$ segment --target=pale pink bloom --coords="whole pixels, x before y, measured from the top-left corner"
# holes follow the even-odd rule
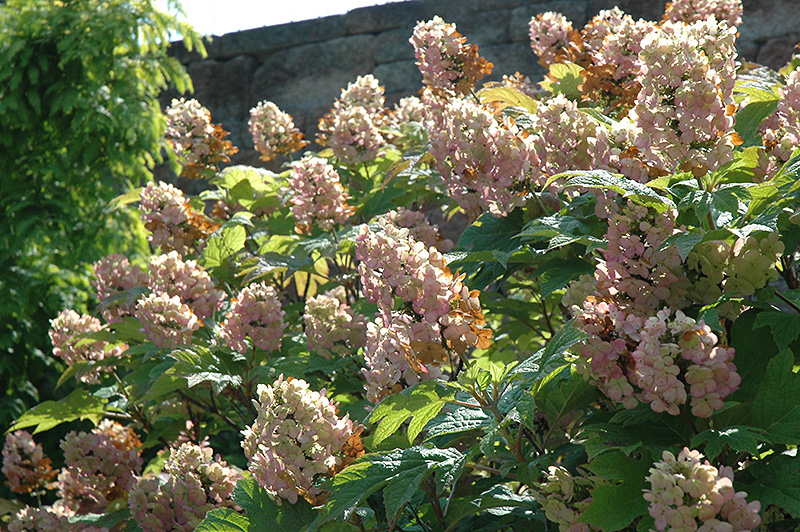
[[[223,291],[217,289],[214,282],[206,271],[193,260],[184,261],[175,250],[166,254],[152,256],[150,260],[148,287],[153,291],[179,297],[182,303],[186,304],[198,318],[203,319],[211,317],[213,313],[220,309],[225,295]]]
[[[112,296],[147,284],[147,274],[137,267],[132,266],[127,257],[117,254],[112,254],[95,262],[93,266],[95,277],[93,281],[96,298],[101,301]],[[131,313],[125,302],[120,302],[103,311],[103,317],[109,322],[118,321],[120,317]]]
[[[339,356],[353,355],[360,348],[364,346],[366,330],[366,324],[363,316],[355,315],[352,309],[346,304],[333,297],[322,294],[306,300],[304,315],[306,337],[309,350],[329,359],[333,353]]]
[[[134,311],[134,316],[140,323],[147,338],[160,348],[173,349],[181,345],[186,345],[190,343],[194,332],[200,328],[201,323],[190,307],[181,301],[180,297],[161,292],[153,292],[139,300]]]
[[[426,22],[419,22],[415,27],[410,42],[414,46],[417,63],[423,78],[423,83],[437,95],[468,94],[477,82],[490,72],[493,65],[478,55],[477,46],[466,44],[466,39],[457,31],[454,24],[445,23],[438,15]]]
[[[296,219],[296,229],[302,233],[309,233],[314,225],[328,232],[336,225],[344,225],[354,210],[347,203],[350,197],[341,184],[338,172],[324,159],[309,155],[298,161],[292,163],[292,171],[289,177],[289,184],[291,188],[291,194],[292,211]]]
[[[29,493],[45,487],[57,474],[52,470],[50,458],[46,457],[40,444],[35,443],[30,433],[23,430],[7,433],[2,451],[2,472],[7,479],[7,484],[10,490],[15,493]]]
[[[710,464],[699,451],[684,448],[676,457],[668,451],[663,452],[661,461],[656,461],[647,478],[651,487],[645,491],[644,497],[650,504],[649,513],[655,520],[655,526],[658,531],[682,529],[703,531],[748,532],[757,528],[762,520],[759,515],[760,504],[757,500],[747,504],[745,492],[736,492],[733,488],[733,471],[729,466],[718,469]]]
[[[123,345],[111,346],[108,342],[91,340],[80,336],[100,331],[103,327],[98,319],[85,314],[79,314],[71,309],[61,311],[56,318],[50,321],[49,335],[53,346],[53,354],[63,360],[69,367],[78,362],[99,361],[109,358],[120,356],[128,346]],[[100,372],[113,370],[111,366],[98,367],[81,375],[78,380],[87,383],[98,383]]]
[[[64,453],[65,466],[58,477],[59,494],[72,509],[81,513],[91,512],[102,513],[109,503],[124,496],[134,480],[134,476],[140,472],[143,463],[136,445],[131,448],[127,440],[114,439],[112,435],[121,431],[110,431],[109,427],[98,427],[89,433],[72,431],[65,436],[60,445]]]
[[[667,3],[664,15],[664,20],[675,21],[680,21],[686,23],[705,20],[713,17],[719,20],[724,20],[730,25],[735,27],[741,25],[743,9],[742,0],[674,0]]]
[[[529,34],[531,42],[531,50],[539,57],[539,61],[543,66],[548,67],[554,63],[559,62],[559,57],[564,53],[569,42],[570,34],[573,30],[572,24],[564,15],[554,12],[545,12],[533,17],[529,23]]]
[[[250,117],[248,124],[256,150],[262,154],[262,159],[268,161],[280,154],[290,154],[303,148],[308,142],[302,140],[303,135],[294,124],[291,115],[280,110],[275,103],[268,101],[263,101],[250,110]]]
[[[180,447],[172,449],[164,467],[164,472],[158,477],[137,477],[131,489],[128,501],[133,519],[146,532],[156,532],[193,531],[210,510],[217,508],[236,508],[230,497],[241,474],[218,457],[214,458],[213,449],[184,442]]]
[[[222,326],[221,336],[230,348],[243,354],[247,353],[251,350],[246,342],[246,337],[250,338],[256,348],[267,351],[280,350],[283,332],[285,327],[284,318],[285,314],[277,297],[277,293],[274,288],[262,282],[252,284],[244,288],[239,292],[232,305]]]
[[[314,484],[315,478],[329,473],[342,465],[342,449],[356,430],[356,426],[346,414],[343,418],[337,416],[337,405],[327,398],[324,391],[318,392],[311,390],[307,382],[296,379],[284,379],[282,374],[272,385],[258,384],[255,403],[258,413],[254,423],[243,431],[242,447],[248,460],[248,467],[261,487],[293,504],[297,501],[299,493],[316,495],[321,492]]]

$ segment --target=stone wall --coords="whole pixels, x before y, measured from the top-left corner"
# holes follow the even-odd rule
[[[401,97],[417,93],[421,85],[421,76],[416,68],[413,49],[408,40],[417,21],[427,20],[436,15],[456,25],[469,42],[479,45],[481,54],[496,65],[490,80],[518,71],[538,81],[543,72],[529,46],[527,26],[531,17],[543,11],[561,11],[579,29],[599,11],[616,5],[635,17],[658,20],[663,12],[664,2],[657,0],[407,0],[402,2],[357,9],[346,14],[228,34],[215,38],[208,48],[208,57],[203,59],[176,46],[175,54],[187,67],[196,87],[194,97],[211,110],[214,122],[220,122],[231,134],[230,138],[241,150],[233,162],[237,164],[260,164],[247,128],[249,110],[262,100],[270,100],[293,116],[298,127],[313,139],[317,121],[331,106],[343,87],[360,75],[373,73],[386,88],[388,103],[394,103]],[[784,65],[800,37],[800,0],[744,0],[744,23],[740,28],[739,51],[746,59],[777,67]]]

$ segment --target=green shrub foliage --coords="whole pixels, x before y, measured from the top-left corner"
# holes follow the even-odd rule
[[[4,302],[0,311],[0,373],[5,395],[0,401],[0,425],[7,426],[11,420],[43,397],[49,397],[53,383],[44,378],[53,373],[47,334],[49,320],[63,307],[87,308],[89,263],[112,251],[131,253],[143,249],[143,238],[129,243],[117,237],[136,221],[126,213],[110,216],[101,214],[109,199],[152,175],[150,170],[161,158],[166,122],[157,98],[170,85],[183,92],[192,86],[183,66],[167,54],[170,34],[185,35],[187,44],[204,49],[196,33],[170,15],[158,11],[151,1],[103,0],[11,0],[0,4],[0,166],[4,174],[0,182],[0,266],[3,270],[0,297]]]

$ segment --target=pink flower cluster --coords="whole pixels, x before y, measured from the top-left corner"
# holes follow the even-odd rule
[[[164,473],[157,478],[149,477],[137,478],[130,491],[129,504],[133,518],[144,532],[156,532],[193,531],[211,509],[223,507],[236,507],[230,498],[238,480],[241,476],[239,472],[227,466],[226,462],[213,457],[213,449],[185,443],[173,451],[164,466]]]
[[[345,356],[353,354],[360,348],[364,346],[366,330],[366,324],[363,316],[354,314],[352,309],[345,303],[336,298],[324,294],[307,299],[304,312],[305,330],[309,350],[329,359],[335,354],[339,356]]]
[[[699,176],[730,161],[733,156],[732,132],[734,103],[732,90],[735,79],[731,72],[736,53],[734,45],[736,29],[724,23],[701,21],[689,26],[679,23],[665,23],[663,27],[647,34],[641,41],[639,82],[642,86],[630,115],[638,129],[634,144],[649,165],[671,172],[677,169],[690,170]]]
[[[2,472],[7,479],[7,485],[13,493],[29,493],[45,487],[57,474],[52,470],[50,458],[46,457],[40,444],[35,443],[30,433],[23,430],[7,433],[2,451]]]
[[[402,389],[401,380],[410,385],[421,379],[435,378],[441,375],[440,365],[450,361],[447,348],[463,353],[471,347],[487,348],[492,335],[489,329],[478,329],[486,324],[480,306],[478,291],[470,292],[462,283],[463,276],[453,276],[436,246],[427,247],[410,236],[409,229],[397,227],[386,217],[378,219],[382,230],[375,232],[365,226],[357,239],[356,254],[363,291],[368,300],[379,306],[378,318],[367,326],[367,344],[364,351],[366,365],[365,374],[368,399],[378,401],[386,395]],[[399,311],[394,310],[395,297],[405,302],[405,307]]]
[[[791,158],[795,145],[800,144],[800,128],[797,124],[800,119],[800,68],[787,75],[786,84],[778,90],[780,98],[776,111],[762,121],[757,134],[762,135],[763,150],[759,150],[759,166],[756,171],[757,178],[762,181],[770,179],[775,176],[783,165]],[[750,103],[746,100],[739,105],[743,107]]]
[[[527,188],[527,182],[531,169],[539,165],[532,136],[525,135],[510,117],[503,115],[497,116],[487,107],[468,99],[453,98],[444,102],[429,98],[426,102],[430,133],[431,152],[451,196],[466,210],[474,214],[487,208],[494,213],[504,215],[523,202],[522,195]]]
[[[384,106],[384,88],[380,86],[378,80],[370,74],[365,76],[360,76],[352,83],[342,90],[341,96],[334,104],[334,108],[319,121],[318,144],[330,146],[335,156],[347,164],[357,164],[374,159],[387,142],[380,129],[386,122],[386,110]]]
[[[289,183],[292,191],[291,202],[293,204],[292,211],[296,219],[296,230],[301,233],[310,233],[313,226],[317,226],[326,231],[330,231],[336,225],[343,225],[354,211],[347,203],[350,197],[341,184],[339,174],[325,159],[309,155],[298,161],[292,163],[292,172],[289,177]]]
[[[230,348],[242,354],[246,354],[250,349],[245,340],[247,336],[251,339],[255,348],[267,351],[275,351],[281,348],[282,337],[285,326],[284,319],[285,313],[282,309],[274,288],[263,282],[252,284],[242,289],[236,297],[222,326],[221,336]]]
[[[409,232],[409,236],[422,243],[427,247],[435,246],[439,251],[446,252],[453,248],[454,244],[451,240],[443,238],[439,233],[439,227],[431,224],[422,212],[399,207],[395,210],[388,212],[384,216],[390,223],[399,228],[408,228]]]
[[[668,451],[663,452],[662,461],[656,462],[647,478],[652,488],[645,491],[644,498],[650,502],[649,514],[655,519],[655,527],[659,531],[737,532],[747,532],[757,529],[762,520],[759,514],[761,507],[760,501],[747,502],[745,492],[736,492],[733,486],[733,469],[727,465],[718,469],[710,464],[699,451],[684,448],[676,457]]]
[[[549,466],[546,480],[538,484],[534,494],[544,510],[547,519],[557,524],[560,532],[588,532],[594,529],[585,523],[578,522],[581,516],[591,502],[591,497],[587,496],[588,492],[587,487],[591,484],[581,477],[576,478],[565,468],[561,466]]]
[[[182,191],[169,184],[162,182],[157,183],[151,182],[140,192],[140,205],[141,219],[151,233],[148,238],[154,248],[161,248],[165,250],[175,250],[182,255],[188,254],[194,243],[194,238],[189,227],[190,213],[190,206]]]
[[[653,411],[679,415],[681,406],[689,399],[692,415],[707,418],[724,406],[723,399],[738,388],[741,380],[732,361],[734,356],[734,349],[717,345],[718,339],[702,321],[698,322],[678,311],[674,319],[669,320],[670,310],[664,309],[646,319],[626,312],[612,303],[587,300],[581,317],[583,329],[593,335],[580,347],[578,369],[616,403],[621,403],[627,408],[634,408],[640,401],[650,404]]]
[[[391,123],[395,125],[403,124],[409,122],[423,122],[424,118],[424,106],[420,98],[413,96],[401,98],[396,104],[390,117]]]
[[[19,511],[8,524],[8,532],[110,532],[107,527],[98,527],[84,523],[70,523],[68,518],[74,516],[74,511],[60,503],[64,501],[59,500],[53,506],[38,508],[27,506]]]
[[[690,23],[714,18],[725,21],[731,26],[737,27],[741,24],[743,9],[742,0],[675,0],[667,2],[663,20],[674,21],[681,21],[685,23]]]
[[[554,12],[545,12],[537,15],[529,21],[529,33],[532,51],[539,57],[539,63],[546,68],[555,63],[561,62],[574,30],[572,24],[564,15]]]
[[[211,124],[211,112],[194,99],[187,101],[182,98],[178,100],[174,98],[171,105],[166,111],[167,117],[166,141],[173,149],[179,161],[183,166],[181,177],[195,178],[201,176],[208,170],[216,171],[218,163],[230,161],[230,156],[239,151],[231,142],[223,139],[228,133],[219,125]]]
[[[280,110],[275,103],[268,101],[263,101],[250,110],[250,117],[248,124],[256,150],[262,154],[262,160],[268,161],[280,154],[287,154],[297,152],[309,143],[303,140],[303,135],[294,124],[291,115]]]
[[[597,15],[592,18],[581,31],[581,36],[584,48],[588,53],[593,54],[597,53],[603,46],[605,39],[610,36],[620,26],[627,15],[618,7],[599,11]]]
[[[600,66],[608,65],[614,67],[613,80],[619,80],[634,77],[638,72],[639,59],[638,55],[642,49],[642,40],[646,35],[655,30],[656,26],[652,23],[641,19],[635,21],[630,15],[624,14],[618,7],[608,11],[601,11],[596,18],[604,22],[593,27],[598,28],[602,27],[604,35],[590,52],[594,64]],[[586,43],[587,49],[592,47]]]
[[[384,106],[385,105],[384,88],[380,84],[379,80],[371,74],[363,76],[358,76],[356,80],[348,85],[341,93],[338,104],[343,107],[362,107],[369,113],[373,115],[379,115],[385,111]]]
[[[411,305],[416,314],[433,323],[450,312],[450,301],[461,292],[461,277],[455,277],[451,274],[441,253],[434,247],[428,247],[412,238],[406,228],[401,229],[382,218],[382,231],[374,232],[365,225],[357,238],[355,257],[361,262],[359,268],[364,294],[370,302],[377,304],[384,315],[388,315],[394,307],[394,298],[398,297]]]
[[[493,65],[478,55],[477,45],[467,45],[466,40],[457,30],[454,24],[445,23],[438,15],[429,21],[420,22],[415,26],[410,42],[414,46],[417,63],[423,78],[423,83],[438,95],[468,94],[479,80],[491,71]]]
[[[536,151],[537,170],[531,178],[535,184],[541,186],[549,176],[570,170],[608,169],[610,160],[610,141],[607,129],[579,110],[577,104],[560,93],[553,98],[540,102],[531,127],[533,134],[529,138]]]
[[[166,109],[167,121],[166,137],[182,164],[195,164],[210,156],[212,152],[209,140],[215,131],[212,124],[210,111],[194,99],[186,100],[182,98],[173,100],[170,106]]]
[[[442,340],[441,328],[438,323],[416,320],[407,314],[400,312],[391,312],[389,318],[379,317],[367,324],[367,335],[364,356],[366,368],[361,369],[366,381],[365,387],[367,398],[370,402],[378,403],[386,396],[399,391],[422,380],[429,380],[441,377],[442,373],[441,365],[443,361],[434,356],[427,359],[422,355],[433,346],[441,348]]]
[[[651,315],[660,307],[681,308],[685,305],[688,280],[683,274],[680,256],[675,246],[659,251],[661,244],[676,231],[675,220],[676,213],[671,211],[655,214],[645,207],[628,201],[618,213],[616,203],[608,204],[613,214],[602,216],[608,218],[607,248],[603,253],[604,257],[595,273],[599,296],[618,301],[625,301],[624,305],[640,315]]]
[[[128,346],[110,346],[109,342],[77,338],[81,335],[100,331],[102,327],[98,319],[88,315],[78,313],[73,310],[62,310],[55,319],[51,320],[49,334],[53,347],[53,354],[65,361],[67,365],[71,366],[78,362],[87,361],[97,361],[121,355]],[[79,381],[87,383],[98,383],[100,371],[110,371],[110,367],[94,369],[80,376]]]
[[[319,392],[311,390],[307,382],[290,378],[286,379],[282,376],[271,385],[259,384],[257,388],[258,399],[253,401],[259,413],[253,424],[243,431],[242,447],[248,460],[248,468],[262,487],[292,503],[296,502],[299,494],[317,495],[321,491],[313,485],[315,477],[328,474],[343,464],[341,451],[357,427],[346,414],[344,418],[337,417],[337,407],[325,395],[325,391]]]
[[[161,292],[153,292],[138,301],[133,315],[141,324],[146,337],[159,348],[173,349],[181,345],[190,344],[194,332],[200,328],[201,323],[190,307],[183,302],[179,296],[174,296]]]
[[[780,124],[785,130],[788,141],[795,145],[800,144],[800,66],[787,76],[786,85],[782,87],[779,92],[780,98],[777,109],[777,113]]]
[[[65,466],[58,477],[59,493],[67,506],[80,513],[92,512],[101,513],[109,503],[119,498],[124,498],[134,480],[134,476],[140,472],[143,463],[138,451],[141,444],[131,429],[119,428],[116,422],[106,421],[89,433],[72,431],[65,436],[60,445],[64,453]]]
[[[148,287],[155,293],[166,294],[171,297],[176,296],[180,298],[181,302],[186,304],[198,318],[203,319],[208,318],[221,307],[224,297],[224,292],[216,288],[214,282],[205,270],[197,264],[195,260],[184,261],[176,251],[151,257],[149,271]]]
[[[95,278],[93,282],[96,297],[100,302],[113,295],[138,287],[145,286],[147,282],[147,274],[137,267],[132,266],[127,257],[117,254],[112,254],[93,263]],[[120,317],[130,313],[125,304],[117,304],[103,311],[102,315],[109,323],[116,322]]]

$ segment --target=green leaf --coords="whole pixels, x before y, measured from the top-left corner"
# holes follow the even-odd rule
[[[259,529],[253,526],[248,516],[243,515],[229,508],[219,508],[208,512],[203,520],[198,525],[194,532],[258,532],[265,529]]]
[[[751,406],[753,425],[765,430],[767,436],[775,443],[796,444],[800,439],[800,375],[792,372],[794,359],[792,352],[786,349],[772,359],[767,366],[766,375],[755,397]]]
[[[227,387],[237,387],[242,385],[242,379],[239,368],[228,360],[224,360],[208,349],[198,346],[193,346],[184,350],[173,351],[170,355],[178,360],[169,372],[171,377],[185,379],[189,389],[206,382],[210,383],[215,394],[219,394]]]
[[[740,136],[744,142],[742,147],[756,146],[761,144],[761,136],[757,134],[759,127],[764,120],[776,110],[779,99],[777,95],[773,94],[774,99],[761,101],[751,101],[735,115],[735,122],[734,129]]]
[[[476,94],[482,103],[500,102],[511,106],[523,108],[531,113],[535,113],[538,106],[538,102],[532,98],[522,93],[518,90],[512,87],[493,87],[482,89]]]
[[[619,484],[601,485],[591,490],[592,500],[579,520],[603,531],[612,532],[623,529],[640,516],[647,513],[649,504],[642,496],[643,490],[647,488],[646,477],[652,464],[647,454],[643,457],[636,459],[618,451],[611,451],[596,457],[586,467],[599,476],[612,481],[619,481]]]
[[[546,346],[529,358],[525,360],[517,366],[511,372],[512,374],[517,373],[529,374],[537,378],[541,377],[546,373],[552,372],[557,367],[563,366],[564,360],[563,354],[572,346],[578,342],[588,337],[586,333],[574,326],[575,318],[569,321],[547,342]]]
[[[108,211],[113,211],[118,209],[124,206],[135,202],[140,201],[140,194],[144,187],[139,187],[128,191],[128,192],[117,197],[110,201],[106,209]]]
[[[536,219],[528,223],[522,232],[516,235],[524,240],[538,240],[545,239],[549,240],[547,251],[576,242],[586,245],[591,249],[605,247],[606,241],[595,237],[591,235],[591,227],[585,222],[577,218],[570,216],[553,215]]]
[[[538,83],[544,89],[550,91],[555,95],[559,94],[563,94],[568,98],[572,100],[579,100],[581,96],[579,86],[583,83],[584,79],[580,73],[585,69],[578,65],[570,62],[564,63],[555,63],[551,65],[546,80]]]
[[[253,525],[253,531],[296,532],[315,520],[316,514],[309,504],[301,498],[294,504],[283,503],[279,506],[265,489],[261,488],[254,477],[248,475],[239,480],[234,490],[233,497],[234,502],[247,512],[247,517]]]
[[[214,234],[209,237],[206,248],[203,255],[203,265],[207,268],[214,268],[220,266],[230,257],[243,248],[246,240],[246,229],[241,225],[233,225],[224,227]]]
[[[758,455],[758,443],[765,440],[756,430],[748,426],[734,425],[728,427],[723,430],[717,430],[711,429],[703,431],[692,438],[691,445],[694,450],[704,444],[704,453],[708,459],[713,461],[721,452],[726,444],[731,450],[739,452],[746,452],[754,455]]]
[[[425,441],[442,435],[459,433],[477,429],[483,429],[489,427],[495,419],[479,407],[474,408],[458,405],[449,405],[447,410],[430,420],[426,428],[427,432]]]
[[[589,171],[574,171],[557,174],[549,179],[545,187],[556,180],[561,179],[566,179],[565,187],[579,187],[612,190],[626,198],[630,198],[635,202],[645,206],[654,208],[659,213],[664,212],[670,208],[676,208],[675,204],[668,198],[661,195],[652,188],[631,179],[603,170],[593,170]]]
[[[408,449],[369,454],[358,459],[351,465],[339,473],[322,487],[331,491],[331,496],[324,506],[322,522],[336,519],[343,513],[349,512],[353,507],[373,493],[388,486],[391,497],[384,495],[384,499],[387,515],[393,518],[405,505],[413,495],[420,482],[440,468],[450,468],[459,462],[463,456],[460,452],[454,449],[439,449],[424,447],[413,447]]]
[[[800,517],[800,458],[786,454],[781,454],[768,460],[755,462],[747,470],[754,479],[751,483],[742,482],[737,480],[736,485],[737,490],[744,490],[748,494],[747,499],[751,501],[756,500],[760,501],[763,509],[773,504],[787,511],[795,518]]]
[[[452,530],[453,526],[468,516],[484,512],[494,516],[500,516],[512,513],[516,509],[529,510],[525,513],[532,514],[534,509],[538,506],[531,491],[526,491],[521,494],[517,494],[505,485],[498,483],[474,498],[468,498],[456,499],[449,505],[446,520],[450,526],[447,530]],[[480,530],[499,530],[496,526]],[[519,530],[528,530],[530,529],[520,527]],[[517,530],[515,526],[510,529]],[[463,527],[457,530],[465,530]]]
[[[758,314],[754,326],[755,329],[767,326],[771,329],[773,339],[777,345],[779,352],[785,349],[800,336],[800,314],[795,313],[766,311]]]
[[[755,329],[755,320],[762,311],[758,309],[750,309],[738,317],[732,324],[730,345],[735,349],[734,363],[742,381],[739,389],[726,399],[745,403],[751,401],[759,390],[766,373],[768,362],[779,352],[771,334],[767,328]]]
[[[105,415],[105,401],[90,394],[86,390],[76,389],[68,396],[58,401],[46,401],[30,409],[14,422],[7,432],[11,432],[25,428],[35,426],[34,434],[48,430],[61,424],[77,420],[89,419],[96,425]]]
[[[524,224],[522,209],[516,209],[504,217],[496,217],[488,213],[484,214],[470,226],[466,228],[459,239],[458,246],[468,251],[497,250],[511,252],[521,248],[521,242],[513,237],[520,233]]]
[[[588,406],[596,397],[596,388],[584,380],[574,367],[568,365],[562,369],[558,369],[542,380],[534,384],[532,391],[537,407],[546,414],[552,423],[556,423],[560,418],[573,410]]]
[[[547,297],[555,291],[564,288],[573,279],[583,274],[593,273],[595,270],[595,266],[584,260],[576,258],[569,259],[554,259],[543,264],[540,268],[536,270],[532,276],[538,279],[541,295],[543,297]]]
[[[73,516],[68,518],[70,525],[79,524],[93,525],[98,528],[112,528],[116,525],[131,518],[131,514],[128,507],[114,511],[107,509],[110,513],[104,514],[96,514],[92,513]]]
[[[423,381],[417,385],[386,397],[375,409],[370,417],[370,423],[379,422],[374,434],[373,444],[377,445],[391,435],[409,418],[413,418],[408,429],[408,440],[411,444],[429,421],[436,416],[446,403],[447,398],[451,398],[452,394],[440,394],[441,386],[433,381]]]
[[[658,250],[659,251],[675,246],[678,249],[681,261],[685,261],[689,254],[696,244],[700,243],[703,239],[703,235],[698,233],[686,232],[681,232],[668,237],[661,245]]]

